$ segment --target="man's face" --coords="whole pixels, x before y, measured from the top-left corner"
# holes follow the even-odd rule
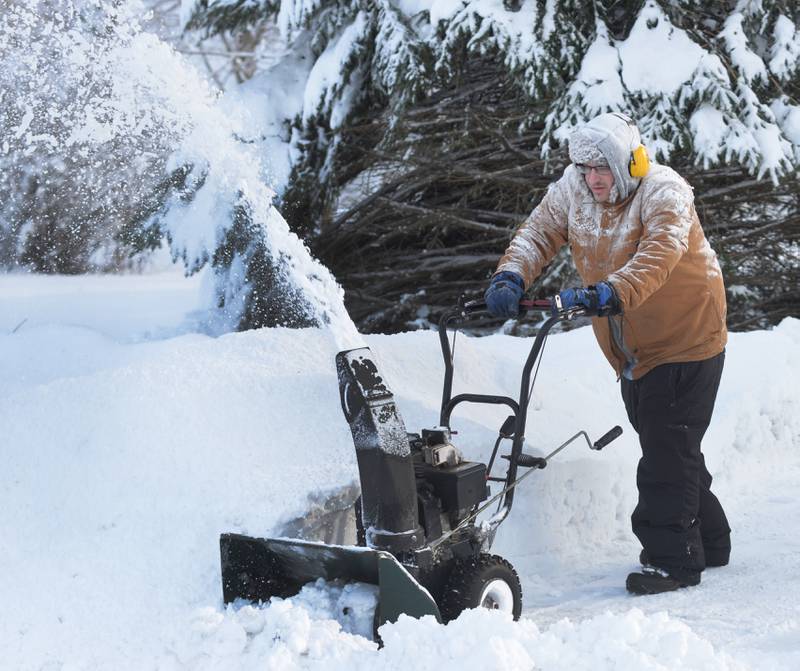
[[[614,184],[614,178],[609,166],[592,166],[584,165],[582,172],[584,172],[584,178],[596,201],[601,202],[607,202],[610,196],[611,189]]]

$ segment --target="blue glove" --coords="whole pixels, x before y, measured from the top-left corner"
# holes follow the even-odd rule
[[[518,273],[503,271],[493,276],[489,286],[484,295],[486,306],[490,314],[496,317],[507,318],[516,317],[519,313],[519,303],[524,293],[524,280]]]
[[[606,282],[600,282],[595,285],[584,288],[569,288],[559,293],[560,301],[562,310],[574,307],[582,307],[586,309],[586,314],[593,316],[607,316],[621,313],[621,306],[612,285]],[[559,309],[553,301],[552,313],[557,316]]]

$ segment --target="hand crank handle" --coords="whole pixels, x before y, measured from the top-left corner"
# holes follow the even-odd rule
[[[591,445],[589,446],[594,450],[601,450],[610,443],[621,435],[623,431],[619,425],[615,426]]]

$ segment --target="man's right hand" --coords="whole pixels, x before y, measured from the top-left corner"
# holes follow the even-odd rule
[[[524,280],[519,274],[508,271],[502,271],[493,276],[484,296],[487,309],[492,316],[508,319],[519,315],[519,304],[524,292]]]
[[[551,311],[554,316],[558,314],[560,310],[576,307],[584,307],[588,316],[608,316],[622,313],[620,302],[612,285],[607,282],[599,282],[594,286],[570,288],[560,292],[559,296],[561,305],[557,307],[554,303]]]

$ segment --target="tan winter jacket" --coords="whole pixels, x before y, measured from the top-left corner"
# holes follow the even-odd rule
[[[528,288],[563,245],[569,243],[575,264],[585,286],[606,280],[615,288],[624,313],[614,317],[591,319],[597,341],[617,374],[635,380],[662,363],[704,360],[723,351],[727,340],[725,291],[717,256],[708,244],[695,211],[691,186],[671,168],[655,165],[628,197],[616,204],[596,203],[582,176],[571,164],[518,230],[496,270],[520,273]]]

